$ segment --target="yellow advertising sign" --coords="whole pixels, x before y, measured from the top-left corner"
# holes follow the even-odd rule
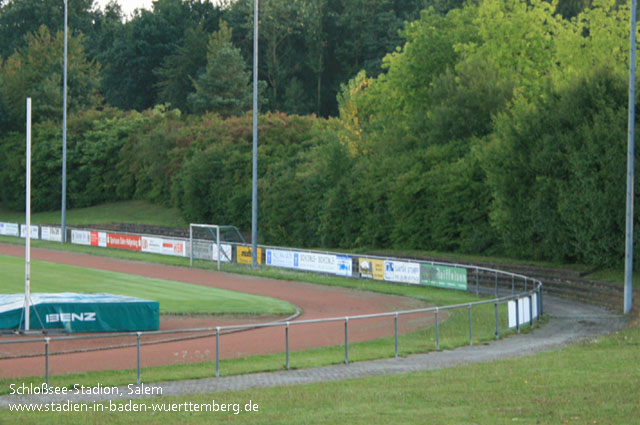
[[[252,264],[252,247],[237,246],[236,256],[238,264]],[[262,264],[262,248],[258,248],[257,255],[257,260],[258,264]]]
[[[359,258],[359,267],[360,277],[378,280],[384,280],[384,260],[373,259],[365,258]]]

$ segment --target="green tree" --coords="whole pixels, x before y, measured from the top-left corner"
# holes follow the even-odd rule
[[[25,121],[26,114],[24,104],[26,97],[33,97],[33,120],[37,122],[51,119],[60,121],[62,113],[62,62],[64,37],[61,31],[52,37],[47,27],[43,26],[35,33],[26,36],[27,45],[10,56],[0,67],[0,98],[4,99],[11,112],[11,120],[15,128]],[[94,61],[87,61],[82,42],[83,37],[70,37],[68,44],[68,107],[70,112],[78,111],[84,108],[92,108],[100,105],[98,66]]]
[[[187,28],[195,28],[202,21],[206,31],[210,31],[220,17],[220,8],[210,2],[202,0],[158,0],[153,3],[153,11],[142,10],[129,21],[119,28],[114,29],[112,44],[97,57],[103,65],[103,92],[107,103],[122,109],[135,109],[140,111],[154,106],[158,101],[159,85],[159,77],[155,70],[160,69],[166,57],[175,53]]]
[[[0,57],[6,58],[17,50],[26,47],[25,35],[37,32],[42,25],[46,26],[54,33],[63,30],[64,20],[64,1],[60,0],[8,0],[0,2]],[[95,22],[100,18],[100,12],[96,9],[94,0],[70,0],[68,4],[68,19],[70,31],[75,35],[84,34],[85,40],[93,38],[95,28]]]
[[[251,76],[246,70],[246,65],[239,50],[231,44],[231,31],[225,23],[221,23],[220,30],[210,36],[207,52],[207,66],[205,72],[198,77],[197,81],[194,81],[195,92],[187,96],[192,111],[197,113],[210,112],[215,112],[220,114],[224,117],[241,114],[251,108],[252,102],[252,90],[249,84]]]
[[[159,91],[158,100],[163,103],[167,103],[182,111],[188,111],[188,104],[187,97],[194,91],[193,82],[200,74],[204,72],[207,65],[207,57],[203,54],[207,49],[208,35],[201,24],[194,28],[188,28],[185,32],[181,45],[171,54],[164,59],[162,66],[154,71],[159,78],[158,85]]]

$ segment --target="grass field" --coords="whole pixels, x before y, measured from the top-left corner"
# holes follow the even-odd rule
[[[144,277],[120,273],[38,261],[31,261],[31,278],[32,292],[104,292],[120,295],[134,296],[159,301],[161,314],[185,314],[293,314],[297,309],[287,302],[271,298],[191,284]],[[0,289],[1,293],[24,293],[24,259],[16,257],[0,255],[0,270],[2,270],[2,285]]]
[[[68,226],[76,226],[117,222],[179,227],[189,226],[182,218],[177,209],[170,209],[142,201],[123,201],[85,208],[68,210],[66,218]],[[60,225],[61,219],[61,211],[35,213],[31,215],[32,224],[49,224]],[[8,222],[25,223],[25,213],[12,211],[0,208],[0,221]]]

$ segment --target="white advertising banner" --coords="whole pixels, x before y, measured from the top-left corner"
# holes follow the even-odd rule
[[[220,253],[219,257],[220,261],[225,262],[230,262],[232,258],[232,246],[228,244],[220,244]],[[218,261],[218,245],[213,243],[212,248],[212,257],[213,261]]]
[[[277,267],[291,268],[295,268],[294,263],[294,252],[292,251],[281,250],[271,249],[266,249],[266,265]]]
[[[90,244],[93,246],[104,247],[105,249],[108,245],[108,237],[106,232],[99,232],[94,231],[90,232]]]
[[[30,229],[30,238],[33,239],[39,239],[39,227],[36,225],[32,225]],[[26,234],[27,228],[26,224],[21,224],[20,227],[20,237],[22,238],[26,238]]]
[[[298,269],[300,270],[334,274],[344,276],[352,276],[352,258],[347,256],[306,252],[298,252],[283,250],[267,249],[266,254],[266,264],[270,266]]]
[[[166,255],[179,256],[186,256],[186,242],[182,241],[152,237],[142,236],[142,244],[141,251],[146,252]]]
[[[519,325],[530,323],[532,312],[534,319],[538,317],[538,309],[537,294],[533,294],[531,298],[531,306],[529,301],[529,297],[520,298],[517,300],[518,304],[518,321]],[[516,328],[516,301],[508,301],[508,324],[509,328]]]
[[[71,244],[87,245],[91,245],[91,231],[73,230],[71,232]]]
[[[62,233],[61,228],[56,227],[42,226],[41,229],[41,239],[43,240],[61,242],[62,240]]]
[[[420,284],[420,263],[414,263],[398,261],[392,261],[388,260],[385,261],[384,280],[394,282],[399,282],[415,284]]]
[[[8,223],[0,222],[0,235],[11,236],[19,236],[19,228],[18,224],[14,223]]]
[[[352,262],[351,257],[305,252],[294,252],[293,259],[294,267],[301,270],[335,274],[347,276],[351,276],[352,272]]]
[[[336,255],[336,270],[335,274],[341,275],[342,276],[351,277],[353,272],[353,262],[352,257]]]

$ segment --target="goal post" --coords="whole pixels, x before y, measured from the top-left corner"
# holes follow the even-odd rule
[[[243,236],[235,226],[191,223],[189,227],[189,242],[190,266],[193,266],[193,262],[194,258],[212,260],[218,263],[217,267],[220,271],[221,262],[225,261],[232,262],[232,254],[229,243],[245,243]]]

